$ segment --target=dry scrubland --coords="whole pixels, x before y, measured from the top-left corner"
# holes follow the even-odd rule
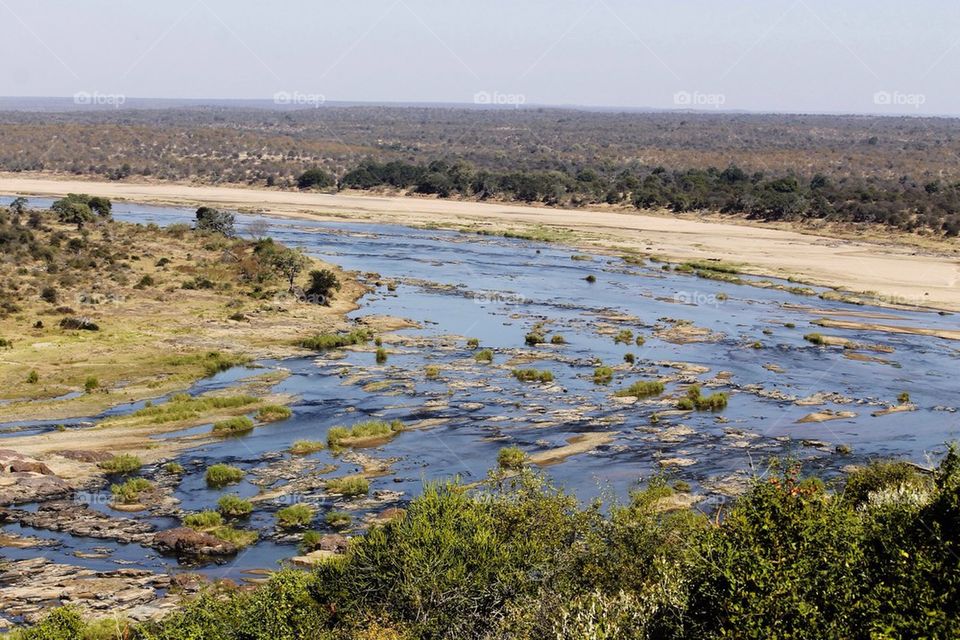
[[[360,294],[360,285],[341,275],[343,286],[330,307],[300,303],[286,293],[287,281],[257,261],[254,242],[211,234],[196,234],[187,225],[166,230],[102,220],[78,230],[76,225],[62,223],[50,212],[36,212],[36,228],[28,228],[26,214],[19,228],[32,239],[16,236],[8,217],[0,227],[7,243],[0,266],[2,308],[0,333],[5,345],[0,351],[0,397],[8,401],[0,406],[0,421],[45,417],[54,419],[94,414],[109,406],[185,388],[195,380],[253,358],[291,353],[295,338],[334,327]],[[313,260],[306,270],[332,267]],[[54,399],[68,394],[76,395],[71,399]]]

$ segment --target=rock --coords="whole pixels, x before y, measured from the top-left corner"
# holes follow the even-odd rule
[[[347,549],[349,545],[349,539],[340,534],[324,534],[320,539],[319,543],[315,546],[315,550],[319,550],[336,553],[344,553]]]
[[[297,565],[308,567],[312,567],[325,561],[330,558],[335,557],[337,554],[333,552],[324,550],[317,550],[301,556],[295,556],[291,558],[291,562]]]
[[[153,528],[149,523],[126,518],[114,518],[93,509],[86,505],[64,500],[43,502],[35,512],[9,508],[0,508],[0,522],[16,522],[33,528],[64,532],[77,536],[113,540],[124,543],[137,543],[144,544],[150,541]]]
[[[187,556],[233,555],[238,551],[237,547],[214,536],[185,527],[179,527],[154,534],[152,546],[163,552]]]
[[[65,458],[79,462],[90,463],[97,463],[106,461],[112,459],[113,454],[102,451],[80,450],[62,450],[54,453]]]
[[[35,473],[48,476],[55,476],[54,472],[42,462],[30,460],[14,460],[5,466],[3,471],[9,473]]]
[[[30,503],[54,499],[61,499],[67,497],[73,492],[73,488],[65,481],[53,475],[46,475],[29,472],[16,472],[14,473],[0,473],[0,506]]]

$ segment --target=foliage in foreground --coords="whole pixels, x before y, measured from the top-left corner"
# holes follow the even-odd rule
[[[323,563],[313,573],[282,571],[255,591],[216,586],[167,618],[130,629],[130,636],[143,639],[392,638],[642,639],[647,638],[946,638],[960,635],[960,455],[952,448],[932,477],[904,464],[875,464],[851,476],[846,491],[830,491],[818,479],[800,477],[798,468],[775,465],[715,521],[689,509],[669,507],[672,490],[662,478],[633,493],[627,504],[582,506],[529,470],[510,477],[494,474],[483,489],[470,490],[457,484],[430,485],[409,506],[405,515],[355,538],[344,556]],[[83,636],[84,624],[65,608],[19,636],[20,640],[41,640]]]

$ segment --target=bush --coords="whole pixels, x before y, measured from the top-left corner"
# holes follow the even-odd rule
[[[248,500],[242,498],[234,494],[227,494],[219,498],[218,503],[218,511],[222,516],[230,518],[238,518],[247,516],[251,514],[253,510],[253,504]]]
[[[494,355],[492,349],[484,349],[475,353],[475,361],[479,363],[492,363]]]
[[[822,334],[818,333],[811,333],[804,335],[804,339],[809,342],[816,345],[822,346],[826,344],[826,338]]]
[[[325,519],[326,524],[337,529],[342,529],[348,527],[352,521],[352,517],[350,513],[343,511],[334,510],[327,513]]]
[[[366,329],[359,329],[346,333],[334,333],[320,334],[311,338],[304,339],[299,343],[302,347],[315,350],[324,350],[354,345],[365,344],[372,338],[371,332]]]
[[[313,270],[309,273],[310,280],[310,284],[305,292],[308,297],[320,301],[324,304],[329,304],[333,291],[339,291],[341,287],[341,283],[335,273],[327,269]]]
[[[234,235],[234,230],[235,218],[234,214],[227,212],[223,212],[211,207],[202,206],[197,209],[195,214],[196,224],[196,231],[220,234],[229,237]]]
[[[524,451],[517,447],[512,446],[503,448],[498,452],[497,461],[498,465],[501,469],[516,470],[521,469],[526,462],[527,457]]]
[[[274,422],[284,420],[290,417],[292,414],[291,410],[287,407],[282,405],[267,405],[260,408],[256,415],[256,419],[261,422]]]
[[[436,365],[429,365],[425,367],[424,371],[426,379],[435,379],[439,377],[440,371],[440,367]]]
[[[350,498],[365,495],[369,492],[369,481],[362,476],[357,475],[328,479],[326,486],[328,492]]]
[[[553,381],[554,377],[552,372],[548,370],[524,369],[514,369],[511,374],[518,380],[522,382],[530,382],[549,383]]]
[[[307,504],[299,503],[280,509],[276,514],[278,526],[284,529],[294,529],[305,528],[312,522],[315,515],[315,509]]]
[[[632,330],[628,329],[622,329],[618,333],[614,338],[615,344],[631,344],[634,340],[634,336]]]
[[[163,470],[167,472],[172,474],[179,475],[184,473],[184,467],[180,463],[173,461],[174,462],[169,462],[163,465]]]
[[[553,334],[550,339],[550,343],[556,345],[561,345],[566,344],[566,340],[563,335],[559,334]]]
[[[872,461],[865,467],[855,470],[848,476],[843,493],[843,499],[854,505],[860,506],[866,504],[871,494],[884,490],[897,490],[910,489],[920,491],[929,491],[933,489],[933,479],[921,473],[915,466],[903,461]]]
[[[620,397],[635,397],[639,399],[662,394],[665,388],[664,383],[658,380],[652,381],[639,381],[634,383],[624,390],[617,391],[614,395]]]
[[[719,411],[727,407],[728,401],[728,396],[724,393],[714,393],[709,396],[702,396],[700,385],[692,385],[687,391],[686,396],[680,399],[677,404],[678,409],[684,410],[715,411]]]
[[[360,443],[369,440],[377,440],[392,436],[403,430],[404,426],[400,419],[389,422],[382,420],[370,420],[354,424],[350,427],[333,427],[328,431],[327,444],[332,448]]]
[[[110,488],[112,494],[117,501],[123,504],[134,504],[138,502],[142,493],[149,491],[153,489],[153,484],[149,481],[143,478],[131,478],[121,484],[113,484]]]
[[[26,381],[29,384],[35,384],[39,382],[39,373],[35,370],[31,370],[27,376]]]
[[[86,377],[84,384],[84,388],[86,393],[91,393],[96,390],[99,386],[99,382],[97,378],[93,376]]]
[[[231,484],[237,483],[241,481],[244,475],[243,470],[223,463],[219,463],[211,466],[206,470],[205,477],[206,483],[213,488],[219,488]]]
[[[214,424],[212,429],[214,433],[223,434],[237,434],[246,433],[250,431],[254,428],[254,424],[252,420],[245,416],[238,416],[213,423]]]
[[[475,349],[479,348],[480,343],[479,339],[475,338],[469,338],[467,341],[467,347],[470,349]]]
[[[604,385],[609,384],[612,380],[614,375],[614,371],[611,367],[605,366],[597,366],[594,371],[593,376],[593,383],[600,385]]]
[[[130,474],[139,470],[142,466],[141,460],[136,456],[129,454],[119,454],[108,460],[98,464],[99,467],[109,473],[120,474]]]
[[[302,190],[314,188],[327,188],[333,186],[335,182],[334,178],[328,173],[319,168],[312,168],[305,171],[298,177],[297,182],[298,188]]]
[[[207,530],[219,527],[224,524],[221,514],[215,511],[205,511],[197,513],[189,514],[183,518],[184,526],[200,531]]]
[[[378,364],[382,364],[386,362],[388,358],[388,353],[385,348],[380,347],[376,349],[375,359]]]
[[[317,452],[325,448],[325,444],[321,441],[301,440],[296,440],[291,447],[290,452],[295,455],[305,455]]]

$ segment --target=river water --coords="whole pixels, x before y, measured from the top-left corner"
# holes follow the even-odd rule
[[[534,456],[596,432],[612,432],[609,442],[546,467],[551,478],[583,499],[623,495],[639,481],[661,472],[710,497],[700,507],[707,510],[722,500],[723,486],[763,471],[770,456],[790,456],[828,478],[871,456],[896,456],[929,465],[959,433],[960,343],[929,336],[821,328],[811,323],[822,316],[856,321],[864,313],[880,317],[863,321],[910,327],[959,329],[957,317],[934,312],[874,309],[766,287],[733,284],[680,273],[655,262],[633,265],[616,256],[587,255],[564,246],[442,230],[347,222],[315,222],[268,218],[272,237],[379,283],[351,316],[384,315],[406,318],[419,325],[384,338],[390,359],[378,366],[370,349],[266,362],[229,371],[196,383],[191,394],[224,387],[272,367],[291,372],[275,391],[295,394],[291,419],[258,428],[248,436],[203,444],[177,458],[187,471],[173,493],[186,511],[212,508],[223,491],[255,497],[257,470],[289,465],[288,446],[300,439],[324,440],[329,427],[375,417],[422,425],[363,453],[391,461],[390,472],[371,480],[372,492],[401,492],[397,507],[420,491],[424,482],[458,476],[466,483],[484,478],[502,447],[515,444]],[[83,539],[10,525],[11,530],[61,542],[43,553],[52,559],[97,568],[133,565],[158,570],[175,570],[178,562],[138,546]],[[295,541],[276,535],[273,512],[293,498],[264,502],[245,526],[261,531],[261,541],[225,564],[200,567],[209,574],[240,577],[248,570],[273,567],[296,552]],[[687,383],[695,379],[729,395],[729,406],[721,412],[670,413]],[[163,225],[193,221],[193,210],[116,202],[113,215],[120,220]],[[206,488],[203,472],[213,462],[228,462],[249,471],[246,481],[222,491]],[[611,396],[634,381],[668,379],[664,397],[627,405]],[[385,504],[343,503],[309,491],[294,496],[324,510],[347,507],[360,515],[382,509]],[[331,478],[359,471],[357,463],[323,450],[308,457],[309,464],[332,465]],[[519,383],[509,372],[517,366],[551,370],[554,385]],[[545,322],[546,335],[562,334],[566,344],[526,347],[523,338],[537,322]],[[803,339],[811,331],[851,339],[865,348],[819,347]],[[871,415],[894,403],[901,392],[908,392],[917,410],[880,416]],[[492,365],[476,364],[467,336],[495,351]],[[851,416],[820,423],[797,422],[812,411],[839,411]],[[612,383],[597,386],[592,375],[598,361],[616,368]],[[689,325],[710,331],[708,341],[685,342],[682,330]],[[646,339],[642,346],[614,342],[614,335],[625,328]],[[17,425],[20,433],[50,430],[54,426],[41,420]],[[163,528],[177,525],[175,518],[136,514]],[[107,512],[105,493],[80,496]],[[106,558],[77,558],[75,551],[101,549]],[[4,550],[6,558],[32,557],[37,550]],[[428,364],[441,367],[437,379],[423,375]],[[635,354],[634,365],[623,363],[627,352]],[[132,405],[112,409],[111,414],[134,410]],[[176,437],[209,430],[204,428],[163,437]],[[46,206],[50,201],[31,199],[32,206]],[[240,215],[239,229],[253,219]],[[787,289],[792,284],[764,279]]]

